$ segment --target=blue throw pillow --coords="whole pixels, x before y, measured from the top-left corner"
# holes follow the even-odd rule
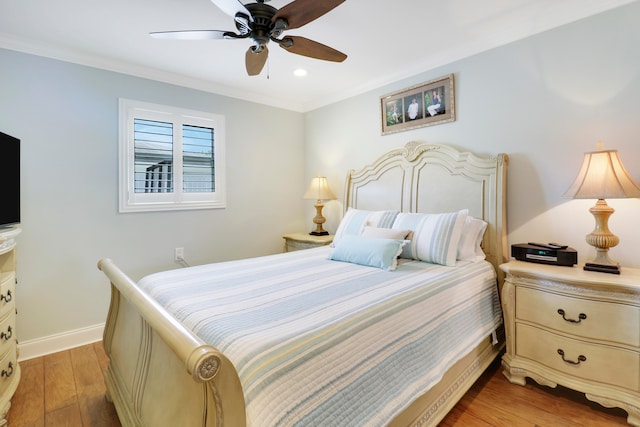
[[[339,261],[380,268],[389,271],[395,270],[397,263],[397,258],[400,254],[405,243],[403,240],[375,238],[351,235],[345,235],[330,254],[329,259]]]

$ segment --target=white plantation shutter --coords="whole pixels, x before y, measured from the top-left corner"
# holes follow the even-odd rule
[[[120,212],[186,209],[225,208],[224,161],[224,116],[207,113],[181,110],[177,108],[121,99],[120,104]]]
[[[210,192],[215,191],[215,173],[214,150],[214,129],[187,125],[183,125],[183,142],[182,146],[183,166],[183,191],[191,193],[200,192]]]

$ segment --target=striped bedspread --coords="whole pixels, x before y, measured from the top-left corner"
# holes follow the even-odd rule
[[[391,272],[327,259],[330,249],[326,247],[251,259],[200,266],[150,275],[140,281],[140,285],[186,326],[205,341],[223,351],[236,367],[245,393],[248,427],[288,426],[385,426],[414,400],[438,382],[446,370],[492,332],[502,322],[494,269],[487,261],[454,267],[446,267],[403,259],[396,270]]]

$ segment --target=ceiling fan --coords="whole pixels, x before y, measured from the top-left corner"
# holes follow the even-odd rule
[[[253,43],[246,52],[245,59],[247,73],[251,76],[258,75],[263,68],[268,57],[268,51],[267,44],[271,41],[275,42],[282,48],[292,53],[322,60],[341,62],[348,58],[345,54],[318,42],[299,36],[282,35],[284,31],[298,28],[316,19],[330,11],[346,0],[295,0],[280,9],[264,4],[266,0],[262,0],[244,5],[237,0],[211,0],[215,5],[228,15],[234,18],[237,32],[220,30],[190,30],[153,32],[149,34],[153,37],[162,39],[187,40],[231,39],[251,39]]]

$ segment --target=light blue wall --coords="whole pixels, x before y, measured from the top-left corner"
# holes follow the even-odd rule
[[[617,148],[632,176],[640,182],[640,29],[640,4],[636,3],[444,66],[323,108],[302,114],[129,76],[0,49],[0,130],[22,139],[23,233],[19,237],[19,339],[23,342],[103,323],[109,298],[108,284],[95,266],[98,259],[108,256],[135,278],[153,271],[178,267],[172,260],[174,247],[185,247],[187,261],[197,264],[279,252],[282,247],[281,234],[309,228],[314,211],[311,203],[300,198],[309,179],[317,173],[325,174],[340,200],[343,196],[343,182],[348,169],[365,165],[385,152],[412,140],[446,143],[485,154],[504,152],[510,154],[508,218],[510,244],[533,240],[566,242],[577,248],[582,262],[593,253],[583,240],[594,224],[588,209],[594,201],[567,201],[561,198],[577,173],[583,152],[592,150],[600,138],[608,148]],[[119,96],[226,115],[228,208],[224,210],[134,214],[117,213],[117,101]],[[455,75],[457,121],[384,136],[380,134],[380,96],[451,73]],[[622,241],[610,254],[625,266],[640,267],[637,249],[640,245],[640,200],[609,200],[616,211],[609,223],[612,230]],[[341,214],[340,202],[329,202],[325,208],[326,228],[334,231]]]
[[[597,141],[602,139],[606,148],[617,149],[634,180],[640,181],[640,2],[630,5],[537,35],[424,73],[379,89],[308,113],[305,119],[305,169],[308,179],[319,171],[327,175],[331,186],[343,197],[342,183],[348,169],[365,165],[390,149],[400,147],[412,140],[450,144],[473,151],[488,154],[504,152],[510,155],[508,178],[508,223],[510,244],[531,241],[557,241],[569,244],[576,248],[582,262],[596,254],[584,241],[584,236],[594,228],[594,219],[588,211],[595,200],[566,200],[561,197],[577,174],[585,151],[595,150]],[[457,117],[455,122],[382,136],[380,132],[380,96],[450,74],[455,74]],[[621,243],[611,250],[611,257],[630,267],[640,267],[640,226],[640,199],[607,201],[616,211],[609,223],[612,232],[620,237]],[[327,206],[327,229],[334,231],[342,210],[338,203]]]
[[[279,252],[283,247],[282,234],[301,230],[305,225],[301,213],[304,202],[301,196],[305,189],[303,165],[303,114],[111,72],[0,49],[0,130],[22,139],[22,233],[19,237],[19,283],[17,291],[17,305],[19,312],[19,341],[24,342],[105,322],[110,287],[95,265],[100,258],[109,257],[136,279],[149,272],[180,267],[172,261],[174,247],[184,247],[187,261],[197,264]],[[119,214],[117,202],[118,180],[118,101],[121,97],[221,114],[226,117],[227,209],[217,210]]]

